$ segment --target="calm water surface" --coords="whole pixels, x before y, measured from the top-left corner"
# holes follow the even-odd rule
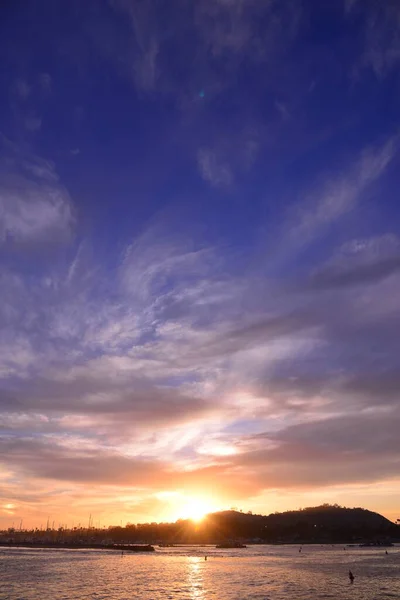
[[[15,549],[0,549],[0,600],[129,600],[137,598],[153,600],[165,599],[190,600],[244,600],[248,599],[279,600],[308,600],[333,599],[374,600],[400,597],[400,547],[390,548],[386,556],[384,550],[335,547],[305,546],[300,554],[295,546],[255,546],[240,550],[217,550],[213,548],[183,547],[160,549],[151,554],[133,554],[122,557],[117,553],[102,551]],[[349,567],[357,577],[351,586],[348,578]],[[203,560],[206,553],[209,560]]]

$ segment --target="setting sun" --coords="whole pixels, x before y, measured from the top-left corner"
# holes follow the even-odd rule
[[[191,497],[186,499],[184,503],[182,503],[182,509],[180,512],[180,518],[186,519],[190,519],[196,522],[200,522],[207,514],[216,510],[215,506],[208,499],[196,497]]]

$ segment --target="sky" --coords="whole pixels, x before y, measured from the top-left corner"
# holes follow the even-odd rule
[[[0,526],[60,524],[111,524],[177,520],[196,510],[238,508],[264,514],[330,502],[373,509],[393,520],[400,518],[400,201],[400,6],[397,0],[195,0],[36,0],[5,0],[0,8],[0,281]]]

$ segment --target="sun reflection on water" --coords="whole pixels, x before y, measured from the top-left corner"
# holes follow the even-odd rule
[[[205,598],[203,583],[203,577],[204,559],[199,557],[188,557],[188,585],[192,600],[200,600]]]

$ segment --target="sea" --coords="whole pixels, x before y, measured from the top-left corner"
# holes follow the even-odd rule
[[[99,550],[29,549],[0,549],[0,600],[130,600],[134,599],[163,600],[320,600],[325,599],[342,600],[374,600],[400,597],[400,546],[386,549],[317,545],[305,545],[299,553],[299,546],[287,545],[278,546],[256,545],[241,549],[218,549],[214,547],[184,546],[168,548],[156,548],[156,552],[133,554]],[[349,568],[356,578],[351,585],[348,575]]]

